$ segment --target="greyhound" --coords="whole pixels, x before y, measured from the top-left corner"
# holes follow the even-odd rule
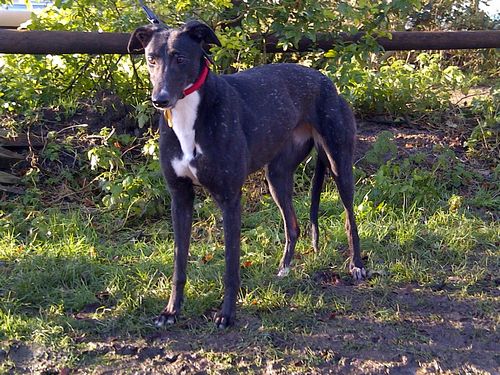
[[[241,192],[246,176],[264,167],[271,194],[282,214],[285,232],[285,247],[277,275],[284,276],[289,272],[299,229],[292,202],[294,170],[315,147],[318,154],[312,185],[310,218],[312,225],[313,248],[318,251],[318,210],[322,186],[326,170],[331,170],[346,212],[345,226],[350,250],[350,271],[355,280],[361,280],[367,276],[361,257],[359,240],[353,209],[354,184],[352,166],[356,127],[352,111],[328,78],[315,70],[295,64],[270,64],[227,75],[216,75],[210,71],[205,49],[208,44],[222,46],[213,30],[199,21],[190,21],[178,29],[150,25],[138,28],[131,35],[128,46],[129,52],[145,52],[152,87],[152,105],[165,114],[160,119],[160,163],[171,197],[171,211],[174,234],[174,268],[170,298],[166,307],[155,320],[157,326],[174,323],[179,315],[183,298],[192,222],[194,194],[193,185],[200,185],[207,189],[222,210],[225,247],[224,297],[221,310],[215,315],[215,323],[220,328],[228,327],[235,322],[236,300],[240,285]]]

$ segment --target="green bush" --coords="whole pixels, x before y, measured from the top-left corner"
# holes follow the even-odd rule
[[[497,84],[490,89],[490,95],[480,99],[474,98],[471,104],[471,112],[479,117],[478,124],[474,129],[466,144],[467,148],[469,154],[489,162],[492,167],[498,167],[500,156],[498,153],[500,146],[500,84]]]
[[[456,89],[465,93],[476,80],[472,79],[467,80],[465,74],[456,66],[444,67],[441,55],[437,54],[419,53],[414,64],[402,60],[391,58],[385,62],[377,69],[368,69],[364,63],[352,58],[347,62],[344,56],[335,51],[330,51],[324,56],[332,58],[332,62],[328,62],[327,70],[337,84],[340,90],[354,105],[360,112],[389,113],[395,116],[402,116],[447,108],[450,104],[451,95]]]
[[[478,80],[472,74],[450,64],[443,55],[423,53],[404,60],[399,53],[386,60],[374,38],[391,29],[402,29],[407,19],[425,13],[420,0],[394,1],[358,1],[350,3],[340,1],[286,0],[277,2],[268,0],[244,1],[219,0],[211,2],[196,0],[167,0],[150,5],[168,25],[177,26],[189,18],[202,19],[214,28],[223,46],[212,50],[216,68],[219,72],[233,72],[263,63],[280,62],[294,62],[310,66],[328,74],[359,113],[381,113],[405,118],[431,111],[445,111],[449,109],[451,91],[465,91]],[[29,127],[36,132],[43,125],[45,110],[56,112],[56,122],[67,121],[79,110],[82,99],[97,97],[104,92],[117,95],[132,109],[130,116],[135,119],[139,128],[145,128],[151,121],[153,109],[148,104],[148,77],[142,58],[112,55],[76,55],[42,56],[20,55],[0,56],[0,87],[0,115],[13,133],[20,132]],[[155,135],[152,131],[144,138],[120,136],[104,129],[88,152],[91,171],[86,172],[89,178],[98,181],[97,203],[116,210],[126,218],[161,212],[168,199],[158,171]],[[33,17],[29,29],[96,31],[130,31],[147,21],[136,1],[129,0],[117,1],[71,0],[57,1],[45,11]],[[341,32],[355,33],[359,31],[366,33],[359,44],[341,45],[330,51],[315,51],[304,53],[268,53],[261,49],[267,35],[278,34],[281,48],[290,52],[304,35],[314,40],[317,32],[328,32],[335,35]],[[385,160],[379,160],[382,166],[375,183],[375,196],[387,186],[389,194],[398,195],[403,188],[397,180],[402,177],[418,195],[433,176],[418,172],[411,176],[406,170],[409,166],[395,166]],[[469,152],[481,153],[482,149],[493,150],[498,144],[497,118],[498,108],[492,102],[473,102],[474,115],[484,110],[487,115],[476,129],[468,143]],[[30,182],[26,200],[32,205],[41,196],[41,183],[50,183],[53,179],[40,178],[41,162],[54,162],[68,147],[64,141],[52,138],[38,158],[33,158],[27,178]],[[454,19],[461,23],[459,14],[470,14],[465,1],[447,1],[456,5]],[[477,18],[474,25],[493,26]],[[438,24],[438,15],[433,14],[429,24]],[[143,153],[129,152],[143,147],[150,151]],[[367,156],[377,158],[377,153],[391,151],[381,149]],[[419,19],[418,28],[425,29],[426,21]],[[66,168],[57,178],[61,178],[70,173]]]
[[[146,158],[145,162],[137,163],[137,159],[140,155],[131,158],[124,156],[138,144],[137,140],[127,135],[115,135],[105,128],[100,132],[101,138],[100,143],[88,151],[88,156],[92,170],[100,172],[97,178],[102,194],[102,202],[105,207],[112,209],[119,214],[126,220],[130,217],[150,217],[164,213],[169,199],[160,171],[158,152],[157,135],[147,139],[143,144],[141,155]]]
[[[436,161],[429,160],[425,154],[419,153],[413,155],[400,161],[390,160],[380,167],[374,176],[367,181],[373,186],[368,195],[369,200],[373,201],[375,206],[382,204],[388,204],[394,207],[418,207],[432,209],[440,202],[444,202],[448,200],[452,193],[461,187],[470,183],[474,176],[471,172],[465,169],[452,150],[446,149],[439,152]]]

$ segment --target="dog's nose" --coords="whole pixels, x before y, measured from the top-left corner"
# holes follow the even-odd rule
[[[168,99],[162,98],[158,98],[160,99],[153,99],[152,101],[155,106],[161,108],[166,108],[169,106],[170,102]]]
[[[168,108],[171,103],[170,99],[170,95],[168,93],[165,89],[163,89],[156,93],[153,93],[152,97],[152,101],[155,107],[160,108]]]

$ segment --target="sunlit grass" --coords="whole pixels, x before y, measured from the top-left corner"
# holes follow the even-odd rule
[[[320,254],[312,252],[308,230],[308,173],[305,168],[294,201],[302,231],[292,272],[282,280],[275,276],[283,248],[284,236],[280,214],[269,196],[265,195],[245,208],[243,217],[241,267],[242,286],[238,300],[238,321],[236,329],[243,332],[248,324],[258,320],[258,333],[244,345],[260,343],[268,356],[274,352],[268,338],[274,335],[309,335],[328,321],[339,316],[347,322],[340,330],[349,335],[350,320],[369,319],[378,324],[399,325],[403,319],[399,304],[393,301],[393,293],[406,285],[415,285],[429,291],[446,284],[454,287],[448,291],[449,298],[458,301],[473,301],[478,307],[474,314],[481,316],[494,315],[495,301],[488,289],[482,288],[499,266],[498,241],[500,230],[498,223],[477,216],[470,207],[461,205],[461,199],[450,210],[449,191],[443,190],[423,208],[409,203],[403,207],[393,204],[388,196],[381,203],[370,198],[373,180],[365,179],[357,185],[356,207],[363,254],[372,278],[348,293],[347,254],[343,209],[334,185],[328,182],[323,192],[320,219]],[[39,211],[15,225],[3,225],[0,246],[0,341],[17,340],[42,344],[55,349],[68,351],[68,363],[76,363],[84,358],[79,341],[81,337],[98,339],[104,336],[139,337],[156,332],[151,320],[163,307],[169,294],[173,257],[173,237],[168,218],[116,229],[114,218],[107,212],[86,213],[84,209],[75,207],[69,211],[50,209]],[[220,213],[210,199],[200,195],[196,203],[192,245],[190,251],[184,308],[179,325],[195,334],[211,334],[215,332],[210,319],[221,303],[223,291],[224,252]],[[322,280],[320,275],[326,272],[340,282],[337,288],[332,280]],[[220,354],[202,351],[202,355],[224,361]],[[314,363],[318,352],[312,352],[302,361]],[[241,359],[235,354],[227,353],[233,362]],[[352,350],[360,342],[349,344],[346,350]],[[277,358],[286,354],[275,352]],[[430,188],[426,194],[436,194]]]

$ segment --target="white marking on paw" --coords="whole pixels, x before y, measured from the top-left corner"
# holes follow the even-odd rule
[[[351,270],[351,274],[354,280],[356,281],[360,281],[366,278],[367,274],[367,273],[365,268],[353,267]]]
[[[177,176],[190,178],[194,183],[199,184],[196,168],[190,164],[194,158],[195,148],[197,153],[202,153],[200,146],[195,143],[195,133],[194,126],[197,116],[197,112],[201,97],[198,92],[195,92],[178,101],[172,111],[173,130],[179,141],[183,154],[181,158],[174,158],[171,162],[173,168]]]
[[[161,316],[156,318],[155,318],[154,322],[155,326],[159,328],[164,326],[164,320],[165,320],[163,316]]]
[[[154,321],[156,327],[160,328],[166,325],[171,325],[175,323],[175,317],[173,316],[169,316],[167,317],[163,315],[159,315]]]
[[[280,269],[277,275],[279,277],[284,277],[288,276],[288,275],[290,272],[290,267],[285,267]]]

